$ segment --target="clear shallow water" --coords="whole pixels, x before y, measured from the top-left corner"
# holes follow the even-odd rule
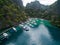
[[[45,24],[40,24],[40,26],[36,28],[29,28],[29,31],[23,31],[22,34],[21,34],[17,36],[17,34],[14,36],[12,36],[13,38],[7,41],[4,45],[60,45],[60,34],[59,36],[60,32],[60,29],[59,31],[56,27],[56,29],[52,27],[48,26],[43,25]]]

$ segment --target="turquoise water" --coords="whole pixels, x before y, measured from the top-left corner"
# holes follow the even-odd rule
[[[4,45],[60,45],[60,29],[53,26],[46,20],[41,20],[36,23],[39,24],[39,26],[35,28],[32,28],[28,26],[29,27],[29,31],[24,31],[26,30],[22,31],[19,31],[6,41]],[[19,30],[18,26],[17,29],[18,30]]]

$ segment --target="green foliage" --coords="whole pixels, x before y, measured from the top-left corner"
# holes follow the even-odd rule
[[[22,7],[21,9],[21,6],[15,4],[17,3],[12,2],[14,1],[12,0],[0,0],[0,24],[1,22],[0,29],[2,29],[8,27],[16,26],[18,24],[26,20],[27,18],[27,17]]]
[[[56,2],[53,4],[52,5],[45,7],[46,9],[44,10],[41,7],[42,5],[37,4],[37,6],[34,7],[35,4],[37,3],[32,2],[32,3],[28,3],[25,10],[27,14],[29,15],[30,17],[43,18],[43,19],[49,20],[54,25],[58,27],[60,27],[60,11],[59,9],[58,6],[60,7],[60,4],[57,4],[58,2]],[[40,7],[36,8],[39,5]],[[41,8],[41,9],[38,9],[38,8]],[[44,8],[44,7],[43,8]],[[48,8],[47,8],[48,7]]]

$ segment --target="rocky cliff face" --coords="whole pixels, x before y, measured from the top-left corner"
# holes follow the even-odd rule
[[[60,14],[60,0],[57,1],[57,5],[59,16]]]
[[[26,6],[26,8],[30,9],[28,8],[33,9],[40,9],[44,10],[50,7],[40,4],[40,2],[39,1],[35,1],[30,3],[29,2]]]
[[[29,3],[26,5],[26,8],[38,9],[40,9],[40,3],[37,1]]]
[[[22,0],[12,0],[15,4],[16,2],[16,5],[23,7],[23,3]]]

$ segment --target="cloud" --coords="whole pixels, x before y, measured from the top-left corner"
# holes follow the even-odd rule
[[[38,0],[41,4],[48,5],[50,5],[57,1],[58,0]],[[23,1],[23,5],[26,6],[26,4],[31,2],[36,0],[21,0]]]
[[[23,1],[23,5],[26,6],[27,3],[29,3],[33,1],[36,1],[34,0],[21,0]]]
[[[41,4],[48,5],[50,5],[57,1],[58,0],[38,0]]]

